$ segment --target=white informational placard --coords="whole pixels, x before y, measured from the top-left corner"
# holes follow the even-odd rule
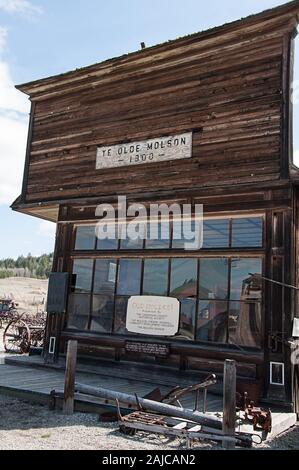
[[[174,298],[154,296],[133,296],[128,300],[127,312],[126,327],[129,332],[147,335],[162,336],[173,336],[178,332],[179,324],[180,304],[178,300]]]

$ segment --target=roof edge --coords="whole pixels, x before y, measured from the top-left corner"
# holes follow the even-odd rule
[[[51,82],[61,78],[70,76],[77,72],[86,72],[93,67],[109,64],[122,59],[129,58],[142,54],[146,52],[150,52],[163,46],[170,46],[178,42],[198,37],[199,38],[203,38],[211,34],[219,33],[227,29],[233,28],[241,24],[246,24],[261,19],[265,19],[275,17],[280,15],[298,11],[299,15],[299,0],[294,0],[278,6],[258,13],[252,14],[246,17],[198,32],[197,32],[174,39],[139,50],[128,53],[83,67],[64,72],[64,73],[54,75],[21,84],[15,86],[16,89],[28,95],[31,94],[30,88],[35,87],[40,84],[45,85],[47,81]]]

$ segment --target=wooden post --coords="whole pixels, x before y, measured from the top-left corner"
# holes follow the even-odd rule
[[[64,414],[73,414],[74,408],[74,402],[75,380],[75,376],[77,357],[77,348],[78,342],[74,340],[70,340],[68,343],[67,352],[66,363],[65,378],[64,391],[64,395],[63,410]]]
[[[236,362],[233,360],[225,360],[224,366],[223,389],[223,434],[230,436],[235,436],[236,411]],[[233,449],[236,445],[232,442],[223,442],[222,447],[225,449]]]

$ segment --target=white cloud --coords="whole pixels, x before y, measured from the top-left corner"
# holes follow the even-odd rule
[[[11,204],[15,198],[21,193],[22,176],[24,163],[26,144],[27,132],[27,122],[23,119],[10,117],[4,114],[5,115],[0,115],[0,170],[0,205],[5,204]]]
[[[41,7],[33,4],[28,0],[0,0],[0,10],[2,9],[4,11],[8,13],[19,13],[28,16],[32,16],[32,15],[41,13],[42,10]]]
[[[12,78],[11,78],[8,64],[0,61],[0,111],[13,111],[24,114],[27,114],[29,109],[28,104],[28,100],[26,96],[15,89]]]
[[[27,98],[21,93],[16,90],[11,76],[8,64],[1,58],[1,54],[5,47],[6,29],[0,26],[0,204],[11,204],[16,197],[20,194],[25,154],[28,124],[29,102]]]
[[[41,236],[47,237],[47,238],[51,237],[52,239],[55,235],[56,229],[56,224],[52,222],[45,221],[41,221],[38,228],[38,234]]]

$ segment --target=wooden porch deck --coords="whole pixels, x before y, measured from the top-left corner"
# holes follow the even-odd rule
[[[0,394],[16,397],[39,403],[50,405],[50,393],[53,389],[62,392],[64,384],[64,361],[54,365],[46,366],[40,356],[27,357],[21,356],[9,356],[0,362]],[[163,393],[173,386],[171,376],[160,377],[160,380],[156,380],[152,377],[142,377],[134,379],[122,377],[121,368],[109,371],[105,366],[97,368],[90,366],[89,369],[79,363],[76,375],[76,381],[84,384],[106,388],[130,394],[136,393],[140,396],[144,396],[158,386]],[[83,396],[75,401],[75,411],[100,413],[108,410],[115,406],[115,402]],[[275,409],[272,413],[273,427],[271,434],[266,437],[272,438],[296,424],[296,414],[279,409]],[[222,396],[209,392],[207,403],[207,413],[222,415]],[[193,409],[194,403],[194,397],[190,395],[183,398],[182,403],[184,407]],[[252,427],[244,424],[238,429],[246,432],[253,432]],[[59,408],[62,404],[62,400],[58,399],[55,404]],[[199,402],[199,410],[201,410],[202,402],[202,395]],[[189,381],[182,378],[181,382]]]
[[[36,401],[42,403],[49,403],[50,399],[50,392],[54,389],[57,391],[62,391],[64,386],[64,369],[61,365],[52,367],[42,366],[43,363],[41,359],[36,357],[25,359],[16,357],[6,360],[0,367],[0,393]],[[96,386],[119,391],[129,394],[136,394],[142,397],[150,392],[155,388],[159,387],[162,393],[169,390],[170,386],[162,385],[153,381],[134,380],[117,377],[111,372],[110,376],[96,373],[94,369],[84,372],[80,367],[76,374],[76,381],[87,385]],[[102,411],[104,405],[114,406],[113,402],[108,403],[100,399],[94,399],[93,406],[86,407],[83,403],[76,403],[76,410],[89,411]],[[207,403],[207,411],[212,412],[221,412],[222,406],[222,397],[209,393]],[[195,398],[190,395],[182,399],[182,405],[188,408],[193,408]],[[202,403],[200,396],[199,409],[201,409]]]

